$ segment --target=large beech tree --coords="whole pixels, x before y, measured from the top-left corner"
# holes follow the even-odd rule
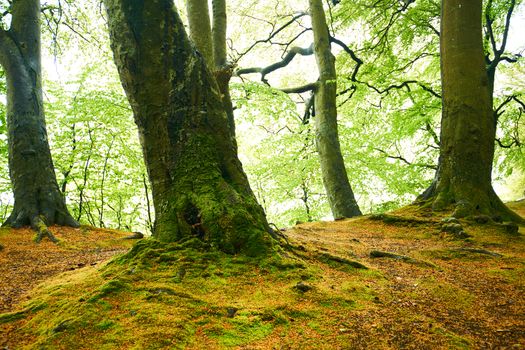
[[[503,204],[494,191],[491,182],[492,165],[494,153],[494,139],[496,123],[493,118],[491,88],[485,66],[482,39],[482,0],[442,0],[442,10],[440,44],[443,106],[442,110],[440,155],[438,167],[433,183],[419,198],[431,201],[433,209],[440,210],[452,204],[456,207],[453,216],[463,217],[479,213],[500,217],[506,220],[523,221],[520,217],[511,211]]]
[[[47,233],[46,226],[54,224],[74,226],[79,225],[70,215],[66,207],[64,199],[57,184],[47,136],[42,99],[40,40],[40,0],[13,0],[10,11],[12,18],[9,30],[0,30],[0,64],[4,67],[7,83],[7,114],[10,174],[14,195],[14,210],[4,224],[16,227],[30,224],[42,234]]]
[[[271,244],[271,232],[262,209],[255,199],[236,153],[236,149],[216,81],[212,76],[202,56],[193,49],[177,11],[172,0],[105,0],[109,23],[111,44],[121,80],[134,114],[151,183],[156,217],[153,235],[159,240],[168,242],[191,237],[198,237],[227,252],[241,252],[251,255],[267,252]]]

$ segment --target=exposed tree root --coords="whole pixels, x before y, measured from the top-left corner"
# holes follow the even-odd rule
[[[340,264],[349,266],[358,269],[368,269],[368,267],[356,261],[351,260],[338,256],[333,255],[328,253],[320,253],[317,257],[318,260],[326,263],[333,262]]]
[[[413,217],[406,217],[387,214],[374,214],[370,216],[370,220],[380,220],[388,224],[411,225],[426,225],[433,224],[433,221],[428,219],[421,219]]]
[[[54,243],[58,243],[58,239],[49,231],[47,226],[45,222],[41,216],[35,216],[31,221],[31,227],[36,231],[37,235],[35,238],[35,243],[40,243],[44,237],[48,237],[50,241]]]
[[[509,221],[521,224],[525,224],[525,219],[507,207],[496,194],[491,187],[485,191],[473,191],[470,196],[465,195],[469,191],[464,191],[464,193],[456,193],[449,188],[438,192],[434,182],[423,194],[419,196],[414,204],[422,206],[429,206],[435,211],[442,211],[452,207],[453,212],[451,216],[457,218],[475,218],[481,216],[489,216],[494,222]]]
[[[409,257],[404,255],[400,255],[388,252],[374,250],[370,252],[370,257],[373,258],[389,258],[391,259],[403,261],[403,262],[419,266],[426,267],[436,267],[434,264]]]
[[[471,248],[459,248],[455,250],[458,251],[471,253],[475,253],[484,255],[488,255],[494,257],[501,257],[504,255],[483,249]]]

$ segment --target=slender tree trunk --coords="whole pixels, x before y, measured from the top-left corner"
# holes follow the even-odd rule
[[[242,252],[249,255],[265,254],[271,245],[270,229],[262,209],[256,201],[237,156],[216,82],[210,74],[202,57],[193,50],[172,0],[153,0],[143,1],[121,0],[104,0],[109,20],[111,43],[120,77],[133,110],[141,141],[146,165],[151,182],[156,217],[153,235],[159,240],[168,242],[190,237],[198,237],[227,252]]]
[[[214,55],[212,45],[212,37],[211,24],[209,14],[208,0],[187,0],[186,3],[187,12],[189,27],[189,34],[190,38],[199,52],[200,52],[210,69],[211,69],[215,66],[214,59]]]
[[[12,20],[10,30],[0,30],[0,62],[5,70],[7,82],[7,113],[10,175],[15,199],[13,211],[4,224],[18,227],[29,224],[42,233],[47,225],[55,224],[73,226],[79,226],[67,210],[64,199],[58,187],[48,143],[42,99],[40,44],[40,2],[36,0],[19,0],[13,2],[11,9]]]
[[[315,96],[316,145],[319,154],[323,181],[327,194],[332,213],[335,219],[362,215],[349,182],[340,148],[337,121],[336,92],[336,80],[335,59],[331,52],[328,29],[323,6],[321,0],[309,0],[314,38],[314,51],[320,75]]]
[[[213,26],[212,36],[213,40],[213,53],[215,66],[214,69],[214,73],[220,90],[224,108],[226,112],[233,142],[236,144],[235,135],[235,123],[233,106],[230,93],[229,83],[233,73],[233,66],[228,63],[227,56],[226,40],[227,24],[226,0],[212,0]]]
[[[442,0],[441,37],[441,68],[443,105],[441,127],[441,142],[439,163],[435,178],[430,188],[420,196],[419,200],[430,200],[434,210],[441,210],[451,205],[455,205],[454,217],[463,217],[479,213],[501,217],[506,220],[522,221],[520,217],[505,207],[492,188],[491,177],[494,148],[495,125],[493,117],[491,90],[484,62],[481,26],[482,0]]]

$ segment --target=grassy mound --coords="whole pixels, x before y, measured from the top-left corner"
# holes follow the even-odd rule
[[[151,239],[138,242],[128,253],[116,257],[103,265],[89,266],[62,274],[33,290],[30,300],[17,311],[0,315],[0,345],[15,349],[222,349],[226,348],[253,349],[289,348],[294,349],[397,349],[461,349],[491,347],[513,347],[519,350],[525,342],[525,321],[521,316],[525,311],[525,242],[522,226],[517,234],[508,234],[502,226],[465,221],[460,222],[467,238],[459,238],[439,228],[442,217],[422,215],[409,208],[408,213],[399,211],[386,217],[302,224],[286,232],[292,246],[270,258],[260,259],[229,255],[213,250],[197,239],[167,245]]]

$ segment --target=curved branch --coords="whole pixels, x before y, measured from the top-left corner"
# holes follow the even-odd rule
[[[354,62],[356,62],[356,65],[352,74],[351,79],[353,81],[357,81],[356,78],[358,72],[360,68],[363,63],[363,61],[358,57],[357,56],[353,50],[352,50],[345,44],[340,40],[334,37],[330,37],[330,41],[340,46],[343,50],[349,54]]]
[[[266,82],[265,78],[268,74],[286,66],[291,62],[296,55],[308,56],[313,54],[313,42],[308,48],[292,47],[284,57],[282,60],[265,67],[255,67],[240,69],[235,72],[235,76],[240,76],[245,74],[256,73],[261,73],[261,81]]]
[[[315,92],[317,88],[317,82],[313,83],[310,83],[300,86],[289,88],[279,89],[283,92],[289,94],[295,93],[298,94],[310,91]]]

